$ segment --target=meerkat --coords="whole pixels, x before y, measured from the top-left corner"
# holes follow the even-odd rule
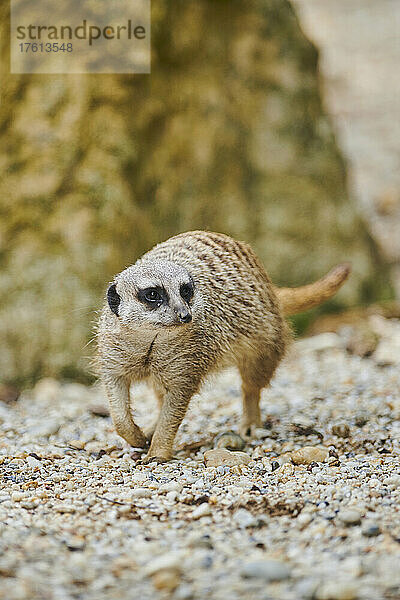
[[[117,433],[134,447],[145,447],[150,442],[148,453],[142,462],[171,460],[175,435],[184,417],[191,397],[198,392],[206,376],[229,366],[237,366],[242,380],[243,408],[241,432],[248,436],[261,422],[259,403],[262,389],[268,385],[287,348],[291,335],[285,316],[306,310],[319,304],[333,295],[349,275],[349,264],[339,265],[317,282],[298,288],[276,288],[271,282],[261,262],[249,245],[222,234],[204,231],[192,231],[179,234],[156,246],[145,254],[134,264],[117,275],[109,286],[98,326],[98,370],[108,396],[111,416]],[[153,387],[159,404],[159,416],[148,431],[142,431],[134,421],[131,411],[130,392],[131,383],[147,379]]]

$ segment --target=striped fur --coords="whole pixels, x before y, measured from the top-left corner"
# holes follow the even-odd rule
[[[248,245],[220,233],[193,231],[177,235],[157,245],[134,264],[116,277],[113,283],[121,301],[119,313],[114,314],[107,304],[103,310],[99,325],[99,371],[107,390],[112,415],[117,431],[133,446],[142,446],[153,431],[143,433],[133,421],[130,408],[129,388],[130,382],[146,379],[152,384],[159,399],[160,411],[147,459],[167,460],[171,457],[174,438],[192,395],[197,392],[207,374],[229,365],[238,366],[242,379],[243,403],[242,433],[249,434],[253,426],[260,425],[259,399],[261,390],[268,384],[288,345],[290,333],[283,314],[316,301],[313,292],[318,291],[323,298],[343,281],[343,271],[316,284],[295,290],[274,288],[259,259]],[[154,285],[164,290],[167,300],[159,308],[150,310],[140,302],[140,287]],[[185,303],[179,295],[180,285],[189,280],[195,284],[193,298]],[[176,313],[184,309],[193,317],[190,323],[176,325]],[[298,293],[299,289],[305,290],[305,294]]]

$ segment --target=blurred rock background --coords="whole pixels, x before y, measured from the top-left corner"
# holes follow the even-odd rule
[[[333,120],[339,145],[346,159],[349,187],[364,220],[384,261],[390,264],[391,277],[398,298],[400,298],[400,79],[398,75],[400,67],[400,3],[396,0],[320,0],[292,0],[298,11],[300,22],[307,36],[318,45],[320,53],[319,67],[322,74],[324,103]]]
[[[353,261],[354,275],[335,300],[324,311],[391,297],[387,256],[381,252],[347,182],[347,147],[338,146],[320,78],[317,49],[304,34],[293,6],[287,0],[214,1],[152,0],[152,75],[13,75],[9,74],[8,2],[0,4],[0,34],[2,73],[0,116],[0,279],[3,301],[0,308],[0,380],[24,385],[44,376],[88,379],[88,358],[92,352],[91,332],[108,280],[155,243],[185,229],[204,228],[222,231],[253,243],[276,284],[296,285],[313,280],[342,259]],[[296,321],[300,331],[309,316]]]

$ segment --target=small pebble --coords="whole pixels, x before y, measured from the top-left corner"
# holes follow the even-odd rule
[[[354,422],[357,427],[363,427],[367,422],[368,424],[368,415],[363,413],[360,413],[354,417]]]
[[[20,395],[20,390],[12,385],[0,384],[0,402],[7,404],[11,404],[15,403],[18,399]]]
[[[237,451],[238,452],[232,452],[226,449],[216,449],[205,452],[204,457],[205,463],[207,467],[217,467],[222,465],[227,466],[246,465],[251,461],[251,457],[245,453]]]
[[[235,512],[233,516],[233,520],[238,526],[242,528],[255,527],[258,522],[256,518],[247,510],[242,507]]]
[[[95,416],[99,416],[100,417],[105,418],[110,416],[110,413],[108,407],[104,404],[97,403],[93,403],[89,405],[88,409],[91,414]]]
[[[224,448],[233,451],[237,450],[240,451],[244,449],[245,445],[245,441],[237,434],[232,431],[228,431],[221,434],[217,435],[214,441],[214,448]]]
[[[84,449],[85,447],[85,442],[81,440],[77,439],[79,440],[73,440],[69,441],[69,445],[74,448],[80,450]]]
[[[390,339],[390,341],[382,339],[378,344],[373,356],[374,359],[379,366],[383,367],[385,366],[398,365],[399,358],[400,340],[396,340],[394,344]]]
[[[153,495],[154,491],[150,489],[146,488],[136,488],[131,491],[131,494],[132,498],[149,498]]]
[[[182,582],[176,590],[175,589],[174,600],[191,600],[194,598],[193,593],[192,587],[188,584]]]
[[[161,591],[172,592],[177,588],[181,580],[180,576],[178,571],[174,569],[169,569],[167,570],[162,570],[156,573],[152,577],[152,581],[155,588]]]
[[[302,352],[311,352],[327,350],[334,348],[341,348],[343,344],[341,339],[336,333],[326,332],[314,336],[301,339],[297,342],[296,347]]]
[[[366,521],[363,523],[362,530],[362,534],[367,537],[373,537],[379,535],[381,532],[380,526],[376,522],[370,521]]]
[[[242,577],[247,578],[255,578],[262,579],[268,582],[273,581],[281,581],[287,579],[291,576],[291,570],[287,564],[277,560],[270,560],[266,559],[264,560],[258,560],[246,563],[241,570]]]
[[[382,483],[387,486],[391,489],[395,489],[400,486],[400,475],[394,475],[384,478]]]
[[[298,516],[296,520],[296,525],[302,530],[308,526],[311,522],[313,520],[313,516],[309,513],[305,513],[301,512]]]
[[[347,438],[350,436],[350,428],[348,424],[344,422],[340,422],[332,426],[332,433],[338,437]]]
[[[38,468],[42,468],[42,462],[33,457],[29,455],[26,457],[26,461],[29,467],[33,469]]]
[[[361,516],[360,512],[354,509],[345,509],[341,511],[340,511],[338,517],[339,515],[339,518],[345,525],[350,526],[355,525],[359,525],[361,521]]]
[[[313,462],[322,462],[326,460],[329,455],[329,451],[327,448],[310,446],[306,446],[302,448],[291,453],[291,459],[295,465],[305,464],[307,465]]]
[[[37,499],[25,499],[27,500],[22,500],[20,504],[21,506],[22,507],[26,509],[36,509],[39,504],[39,500]]]
[[[73,551],[80,551],[84,549],[85,545],[85,541],[84,537],[76,535],[72,536],[66,540],[66,544],[68,548],[69,549]]]
[[[17,502],[21,502],[22,499],[23,501],[24,495],[22,492],[18,491],[14,491],[11,495],[11,497],[12,501]]]
[[[31,428],[30,432],[29,432],[31,436],[36,437],[47,437],[51,435],[56,434],[60,428],[61,424],[58,420],[50,418],[45,420],[39,424]]]
[[[63,504],[61,505],[56,505],[54,508],[54,510],[60,513],[65,514],[71,514],[75,512],[76,508],[72,505]]]
[[[211,515],[211,509],[208,503],[202,503],[193,510],[192,514],[192,518],[193,520],[197,520],[205,516],[207,516]]]
[[[176,491],[171,491],[166,493],[166,499],[170,502],[175,502],[178,496],[178,492]]]
[[[182,563],[183,553],[178,551],[172,551],[158,556],[150,560],[144,569],[144,575],[148,577],[148,576],[152,576],[161,571],[169,571],[174,570],[180,572],[182,567]]]
[[[253,459],[263,458],[265,455],[264,448],[263,450],[262,446],[257,446],[252,453],[252,459],[255,460]]]
[[[173,491],[178,492],[178,493],[182,491],[182,486],[179,482],[175,481],[170,481],[170,482],[160,485],[158,489],[158,493],[162,494],[166,494]]]
[[[324,583],[318,587],[315,593],[315,600],[356,600],[358,597],[358,584],[351,582],[329,581]]]

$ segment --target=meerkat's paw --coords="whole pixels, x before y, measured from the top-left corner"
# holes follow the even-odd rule
[[[245,439],[253,438],[255,435],[255,429],[256,429],[261,426],[260,425],[252,423],[244,422],[240,425],[240,427],[239,431],[241,436]]]
[[[137,448],[144,448],[148,447],[148,440],[139,428],[134,423],[130,423],[127,425],[118,423],[114,425],[117,433],[129,443],[132,447]]]
[[[155,456],[151,456],[147,455],[144,458],[139,461],[140,463],[145,465],[153,462],[159,464],[167,462],[170,460],[170,457]]]

